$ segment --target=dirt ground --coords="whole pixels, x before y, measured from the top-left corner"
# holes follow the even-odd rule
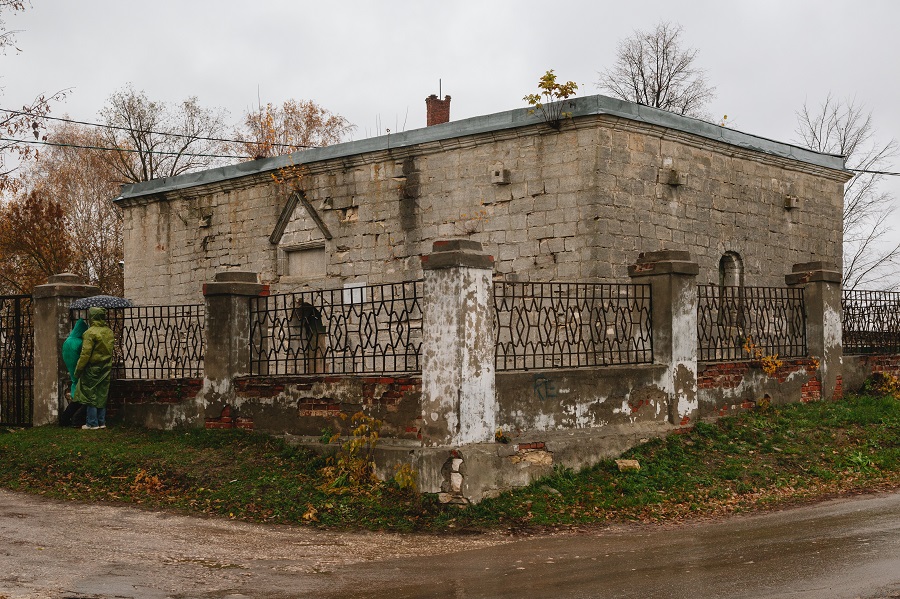
[[[301,590],[314,597],[316,588],[329,586],[329,575],[334,569],[361,562],[425,555],[436,555],[503,544],[515,539],[499,533],[464,537],[373,533],[343,533],[288,526],[263,526],[222,519],[197,518],[111,505],[61,502],[0,490],[0,598],[137,597],[149,599],[171,597],[279,597],[282,590]]]
[[[524,537],[498,533],[447,536],[331,532],[299,527],[248,524],[224,519],[189,517],[120,506],[65,503],[0,490],[0,599],[40,598],[45,599],[216,599],[312,597],[318,599],[516,599],[523,597],[649,599],[900,599],[900,492],[896,491],[809,504],[778,511],[663,526],[622,525]]]

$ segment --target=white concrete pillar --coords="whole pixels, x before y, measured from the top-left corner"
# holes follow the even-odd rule
[[[423,442],[427,445],[457,445],[492,441],[496,428],[494,299],[493,294],[493,257],[483,253],[481,244],[470,240],[435,241],[432,254],[422,256],[424,279],[423,340],[422,349],[422,392]]]

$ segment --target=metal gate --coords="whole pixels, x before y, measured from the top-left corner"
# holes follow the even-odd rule
[[[31,426],[33,411],[33,323],[32,300],[30,296],[0,296],[0,426]]]

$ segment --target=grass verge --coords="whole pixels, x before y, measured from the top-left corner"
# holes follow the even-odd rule
[[[861,394],[836,402],[798,404],[745,413],[638,446],[622,456],[639,460],[640,472],[619,473],[612,459],[580,472],[557,468],[551,477],[464,509],[439,504],[434,496],[414,494],[392,482],[336,487],[327,475],[329,462],[307,450],[288,447],[280,439],[237,431],[203,430],[159,431],[125,428],[91,431],[45,427],[0,433],[0,487],[63,499],[127,503],[262,522],[303,523],[332,527],[395,530],[435,530],[580,525],[620,521],[671,521],[699,515],[711,516],[812,500],[840,494],[900,487],[900,400]]]

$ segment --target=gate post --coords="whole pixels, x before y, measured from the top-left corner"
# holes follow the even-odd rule
[[[227,271],[215,273],[214,280],[203,285],[206,308],[205,324],[206,346],[204,365],[203,403],[201,407],[208,417],[218,416],[224,407],[229,405],[234,397],[233,378],[250,373],[250,335],[251,325],[250,298],[269,295],[269,286],[258,282],[258,273],[245,271]]]
[[[84,284],[79,275],[64,273],[50,276],[47,284],[34,287],[33,293],[34,359],[33,404],[33,424],[37,426],[55,423],[64,407],[65,390],[69,387],[68,373],[62,358],[62,345],[71,330],[69,306],[74,300],[98,294],[100,288]]]
[[[633,283],[649,284],[651,289],[652,328],[654,363],[667,365],[667,370],[663,384],[669,399],[669,419],[671,424],[683,426],[696,421],[699,411],[699,403],[697,389],[697,312],[698,294],[696,284],[699,268],[687,251],[665,250],[640,254],[636,264],[628,267]]]
[[[842,394],[842,354],[841,273],[837,266],[823,262],[793,264],[792,273],[785,276],[787,286],[803,288],[806,313],[806,326],[807,348],[809,357],[819,361],[819,374],[822,399],[838,399]]]
[[[494,299],[493,294],[493,257],[483,253],[481,243],[469,240],[434,241],[432,253],[421,257],[424,275],[423,337],[422,352],[422,408],[424,423],[424,440],[427,445],[454,445],[492,441],[496,426]]]

